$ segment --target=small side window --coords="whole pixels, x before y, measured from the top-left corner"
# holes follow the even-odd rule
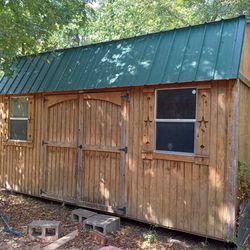
[[[9,139],[12,140],[19,140],[26,141],[28,136],[28,97],[11,97],[9,100]]]
[[[157,90],[155,122],[156,135],[155,142],[155,147],[156,151],[162,151],[175,153],[186,153],[190,154],[194,153],[195,121],[196,123],[196,89],[190,88],[185,89],[165,90]]]

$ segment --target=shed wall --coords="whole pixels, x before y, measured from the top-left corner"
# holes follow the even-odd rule
[[[33,130],[34,136],[33,142],[27,143],[17,143],[5,141],[4,130],[4,121],[6,118],[6,112],[4,109],[4,99],[1,95],[1,144],[1,152],[0,181],[2,186],[9,189],[31,195],[39,196],[40,182],[40,168],[42,165],[43,148],[42,147],[42,134],[44,122],[43,121],[43,99],[41,95],[35,95],[34,102],[34,132]]]
[[[234,130],[233,124],[236,86],[233,81],[217,81],[197,85],[191,84],[183,86],[195,86],[209,95],[207,113],[205,114],[208,120],[208,129],[206,135],[202,135],[202,142],[207,147],[207,151],[201,152],[196,147],[196,155],[192,157],[179,156],[154,153],[152,149],[153,129],[145,132],[144,118],[145,114],[145,100],[149,100],[148,95],[152,98],[151,106],[154,104],[154,89],[138,87],[128,89],[129,95],[126,139],[128,148],[128,152],[126,156],[126,191],[125,198],[127,212],[126,216],[135,219],[200,235],[221,239],[225,239],[233,234],[235,229],[234,221],[235,217],[235,161],[233,152],[232,141]],[[35,95],[34,130],[34,139],[33,144],[15,145],[4,141],[2,135],[0,147],[1,151],[0,182],[1,186],[16,191],[37,196],[42,185],[40,179],[43,173],[43,148],[42,144],[44,125],[44,104],[42,95]],[[2,122],[5,116],[3,106],[3,99],[1,99],[1,108]],[[196,141],[201,140],[197,133],[198,129],[198,122],[196,127]],[[153,118],[153,106],[147,115]],[[198,114],[202,108],[197,104]],[[151,143],[145,144],[145,137]],[[3,136],[3,126],[1,130]]]
[[[250,80],[250,22],[248,22],[246,26],[246,30],[245,34],[243,47],[241,59],[240,70],[240,74],[244,76],[249,82]]]
[[[232,151],[236,149],[231,148],[233,133],[233,122],[236,86],[233,82],[222,81],[212,83],[211,88],[211,97],[210,130],[209,161],[205,164],[197,164],[195,159],[186,161],[180,157],[164,156],[153,153],[152,159],[143,159],[142,153],[143,149],[142,135],[143,127],[143,113],[139,111],[143,109],[143,95],[142,90],[138,89],[131,90],[130,111],[130,127],[129,132],[127,176],[127,197],[128,216],[150,222],[185,231],[217,238],[223,239],[232,234],[234,230],[235,184],[235,156]],[[141,129],[132,129],[137,127]]]
[[[250,128],[249,117],[250,97],[250,87],[245,84],[241,81],[240,82],[240,86],[239,105],[239,124],[239,143],[238,160],[246,163],[250,164]]]

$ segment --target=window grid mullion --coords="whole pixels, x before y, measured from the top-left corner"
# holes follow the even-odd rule
[[[190,122],[191,123],[196,122],[196,119],[157,119],[156,117],[155,122],[177,122],[181,123]]]
[[[25,121],[29,120],[28,117],[11,117],[8,119],[12,120],[16,120],[19,121],[17,120],[23,121],[21,120]]]

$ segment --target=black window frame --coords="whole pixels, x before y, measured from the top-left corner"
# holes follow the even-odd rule
[[[9,110],[8,127],[8,141],[14,141],[27,142],[28,140],[28,133],[29,125],[28,127],[29,119],[29,100],[28,96],[16,96],[12,97],[9,97]],[[11,117],[11,99],[17,99],[19,98],[26,98],[27,100],[27,115],[24,117],[16,117],[18,116]],[[26,121],[26,137],[25,139],[11,138],[11,121]]]
[[[159,153],[177,155],[190,156],[194,156],[195,154],[196,142],[195,137],[196,133],[197,109],[197,104],[198,98],[197,91],[197,87],[185,87],[181,88],[168,88],[156,89],[155,92],[155,96],[154,115],[154,152]],[[161,119],[157,118],[157,114],[158,94],[159,91],[166,91],[177,90],[182,90],[185,89],[192,89],[196,91],[196,98],[195,103],[196,101],[195,110],[195,118],[193,119]],[[158,150],[156,145],[157,141],[157,122],[164,122],[168,123],[172,122],[185,123],[193,123],[194,125],[194,134],[193,143],[194,147],[193,148],[193,152],[170,151],[166,150]]]

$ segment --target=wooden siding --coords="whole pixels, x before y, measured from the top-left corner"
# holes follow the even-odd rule
[[[143,113],[143,99],[144,94],[141,88],[135,89],[131,91],[131,96],[129,104],[129,130],[127,177],[127,206],[128,216],[130,217],[176,229],[217,238],[224,239],[234,232],[234,206],[235,192],[231,186],[235,184],[235,176],[231,175],[229,167],[233,168],[236,167],[227,160],[231,157],[231,138],[233,131],[232,123],[234,98],[233,97],[235,86],[233,82],[220,81],[212,83],[211,88],[211,111],[209,117],[211,131],[209,149],[205,151],[205,155],[209,152],[209,163],[203,164],[196,164],[195,159],[191,157],[187,163],[182,157],[165,155],[164,161],[161,153],[159,156],[155,153],[143,159],[145,152],[142,154],[144,148],[142,138],[146,137],[142,134],[144,124]],[[199,110],[203,106],[197,106]]]
[[[239,143],[238,160],[246,163],[250,164],[250,124],[249,117],[250,97],[250,87],[245,84],[242,82],[240,82],[240,86],[239,105],[239,121],[238,125],[239,129]]]
[[[248,83],[250,80],[250,23],[247,23],[245,35],[244,40],[243,49],[241,59],[240,70],[240,74],[247,79]]]
[[[83,113],[80,119],[82,134],[80,140],[83,147],[81,162],[81,180],[79,184],[80,188],[80,195],[79,199],[83,201],[110,206],[119,207],[119,195],[121,195],[119,190],[120,174],[120,153],[118,149],[121,144],[121,101],[120,99],[121,93],[114,93],[113,96],[118,96],[119,103],[118,101],[114,103],[104,100],[88,99],[88,97],[84,95],[80,106]],[[95,95],[92,95],[93,98],[99,98]]]
[[[77,95],[71,95],[67,96],[61,95],[63,96],[54,96],[46,97],[44,114],[45,112],[44,137],[44,173],[42,173],[43,179],[43,184],[42,191],[49,194],[52,194],[59,199],[70,198],[76,198],[76,169],[75,164],[77,153],[78,118],[78,100]]]
[[[42,130],[44,122],[43,121],[43,99],[40,94],[35,96],[34,102],[34,117],[33,117],[35,126],[30,137],[34,137],[32,142],[22,143],[23,142],[17,143],[5,140],[6,133],[3,129],[4,124],[4,120],[1,118],[1,146],[0,144],[1,155],[0,178],[1,186],[19,192],[25,193],[31,195],[39,195],[40,183],[40,166],[42,166],[43,159],[42,148]],[[3,112],[5,98],[1,97],[1,109]],[[5,114],[1,112],[1,117],[6,116]]]
[[[45,99],[40,95],[34,95],[34,126],[33,143],[14,144],[3,139],[3,126],[1,126],[2,136],[0,146],[1,153],[0,180],[1,186],[23,193],[39,196],[40,189],[46,192],[45,186],[56,194],[54,199],[70,201],[79,205],[100,204],[99,208],[126,205],[126,216],[135,219],[187,232],[219,239],[225,239],[233,234],[235,229],[235,177],[234,173],[236,164],[233,145],[235,106],[235,100],[236,84],[232,81],[219,81],[190,85],[198,88],[198,96],[196,132],[196,154],[192,156],[182,156],[153,153],[154,137],[154,89],[138,87],[128,89],[129,99],[120,100],[118,95],[110,94],[106,96],[102,94],[75,94],[72,101],[72,96],[55,95],[51,98]],[[120,164],[126,155],[118,149],[127,145],[126,163]],[[1,98],[1,116],[4,116],[4,99]],[[72,113],[74,104],[77,108],[77,114]],[[50,171],[50,177],[55,179],[43,178]],[[145,121],[151,126],[145,128]],[[49,143],[42,145],[42,140]],[[122,183],[123,177],[127,181]]]

